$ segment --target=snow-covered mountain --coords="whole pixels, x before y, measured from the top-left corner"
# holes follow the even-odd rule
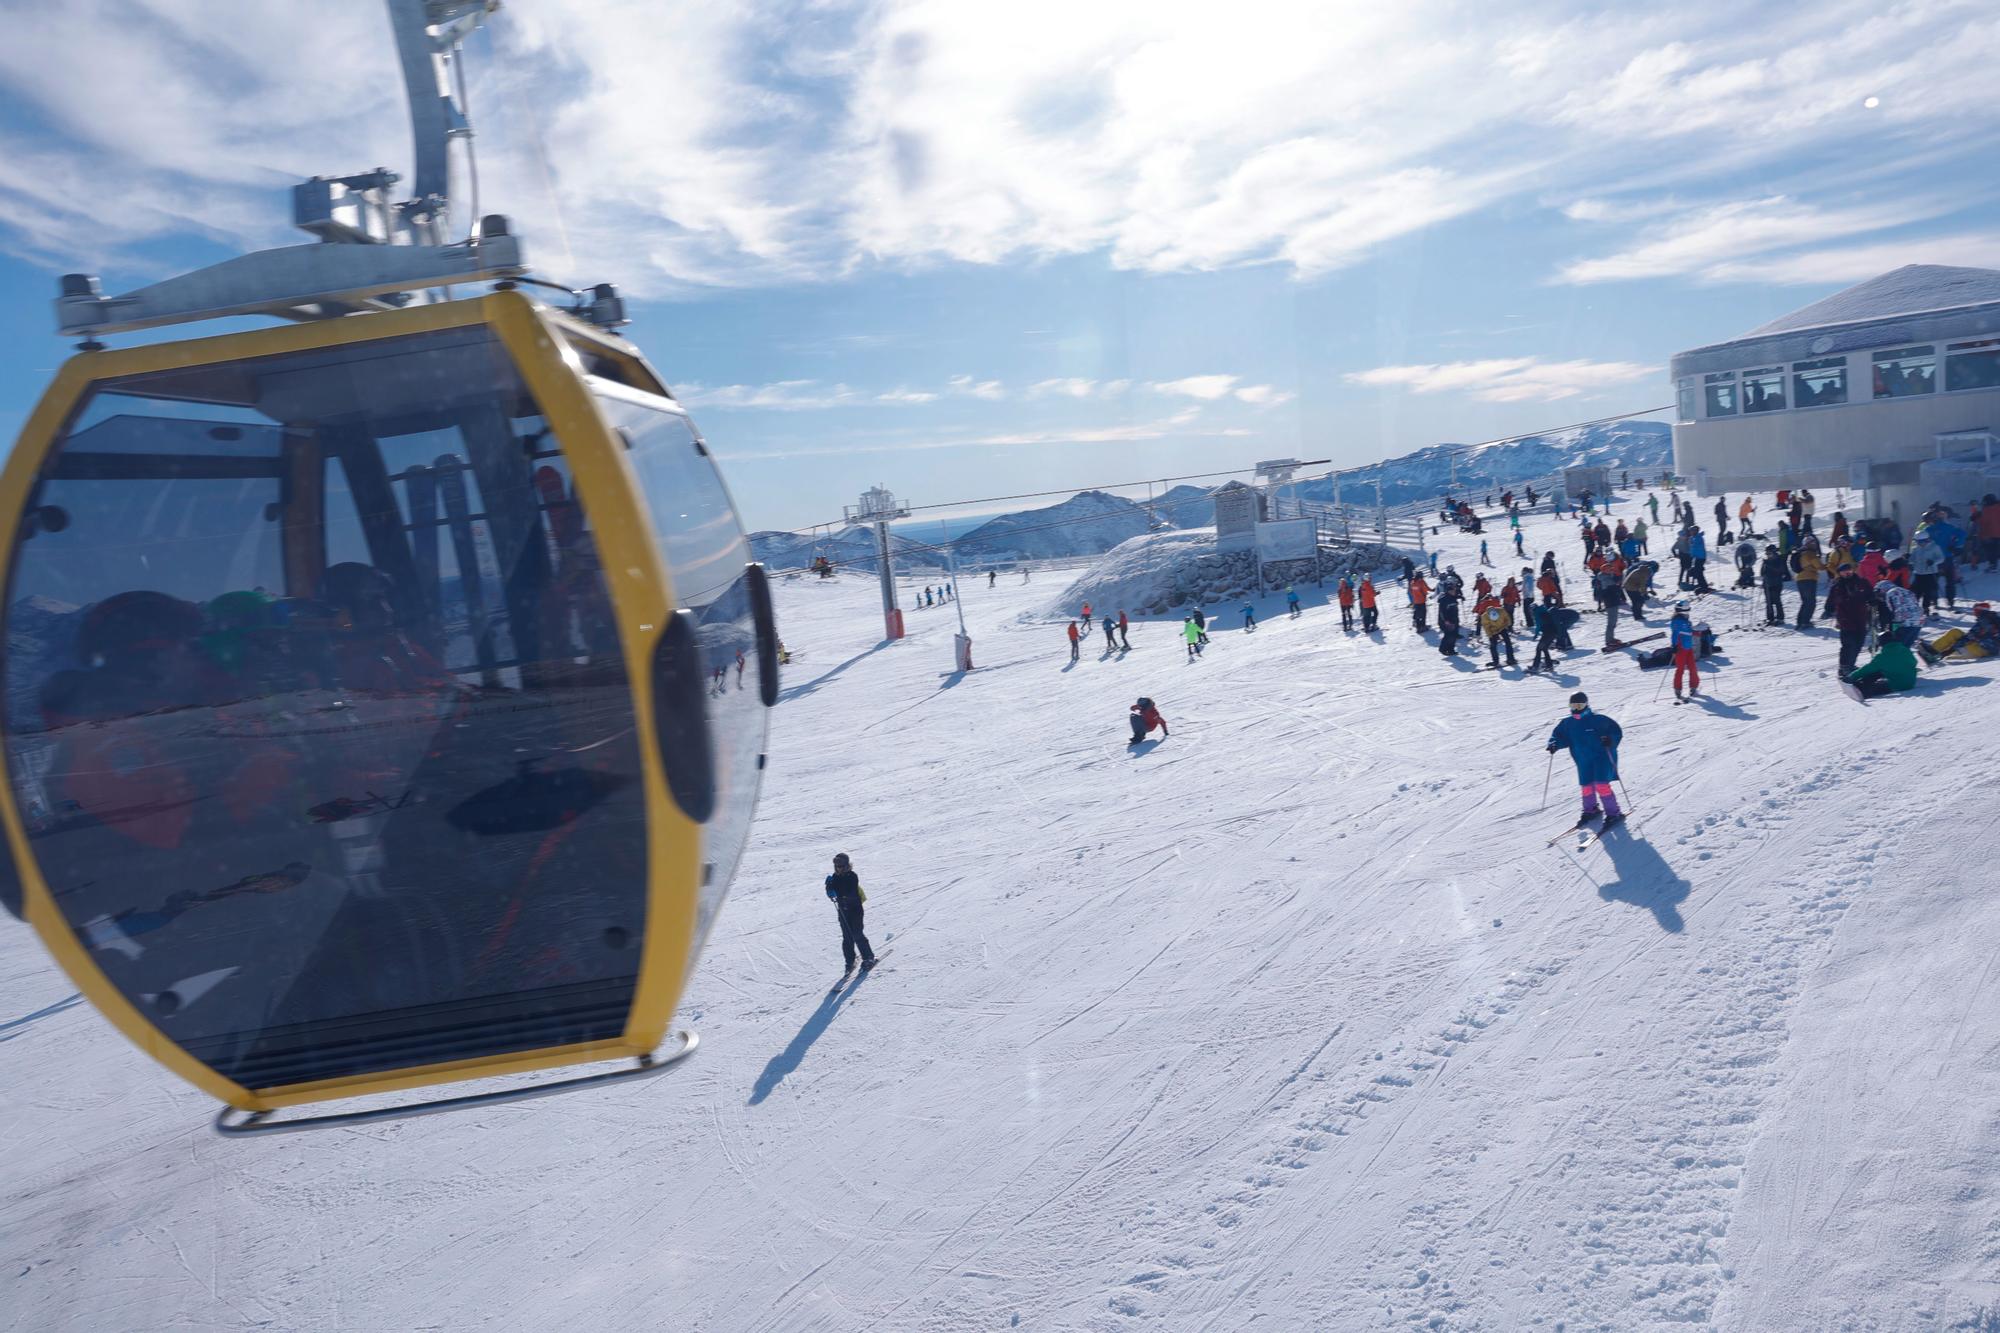
[[[1635,421],[1592,426],[1468,449],[1458,444],[1438,444],[1365,468],[1344,471],[1341,478],[1341,498],[1348,503],[1374,503],[1373,485],[1379,474],[1383,487],[1382,500],[1390,506],[1437,498],[1453,488],[1455,458],[1458,494],[1480,494],[1546,476],[1566,466],[1595,465],[1653,475],[1671,464],[1671,428],[1666,423]],[[1303,498],[1330,502],[1335,494],[1331,479],[1300,483],[1296,492]]]
[[[878,566],[874,530],[866,525],[854,525],[832,534],[806,535],[780,530],[751,532],[748,539],[753,558],[775,571],[795,570],[807,568],[816,556],[825,555],[842,570],[872,574]],[[891,532],[890,541],[898,569],[919,566],[943,567],[946,559],[933,548]]]
[[[1586,427],[1466,450],[1461,444],[1440,444],[1342,474],[1342,498],[1350,503],[1373,504],[1375,477],[1383,479],[1383,501],[1392,506],[1438,497],[1453,486],[1453,458],[1457,457],[1457,485],[1460,492],[1476,494],[1546,476],[1564,466],[1594,464],[1652,474],[1671,464],[1671,428],[1658,422],[1628,422]],[[1045,559],[1102,554],[1130,538],[1156,528],[1198,528],[1212,525],[1211,487],[1182,484],[1155,497],[1150,521],[1145,502],[1100,491],[1085,491],[1057,504],[997,516],[958,539],[957,549],[962,559]],[[826,554],[842,567],[872,572],[875,566],[872,530],[859,526],[825,538],[778,531],[753,532],[750,539],[755,557],[774,569],[804,568],[816,554]],[[932,549],[892,535],[899,565],[943,565],[943,557]],[[1331,480],[1303,482],[1295,490],[1303,498],[1330,502],[1335,492]]]
[[[1091,489],[1058,504],[993,518],[959,539],[957,546],[961,556],[1017,558],[1030,559],[1099,554],[1149,530],[1150,524],[1144,507],[1126,498]]]

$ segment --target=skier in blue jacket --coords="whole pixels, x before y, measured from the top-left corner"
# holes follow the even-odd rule
[[[1620,726],[1609,718],[1592,712],[1586,693],[1578,691],[1569,697],[1570,716],[1555,725],[1546,747],[1550,755],[1561,749],[1568,749],[1576,766],[1581,791],[1582,811],[1577,826],[1582,827],[1598,819],[1601,811],[1606,830],[1624,821],[1612,784],[1617,778],[1617,748],[1623,735]]]

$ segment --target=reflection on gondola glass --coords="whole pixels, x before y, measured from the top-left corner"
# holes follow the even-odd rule
[[[746,574],[749,554],[734,508],[712,461],[687,415],[674,402],[593,379],[589,385],[606,416],[627,444],[641,494],[672,571],[676,603],[695,617],[706,678],[708,714],[714,754],[716,803],[702,834],[705,864],[690,966],[715,918],[748,837],[766,739],[767,713],[758,694],[758,644]]]
[[[77,409],[41,469],[16,551],[7,599],[6,751],[29,846],[59,911],[111,982],[174,1043],[214,1070],[254,1090],[620,1036],[627,1020],[646,921],[647,832],[628,681],[594,541],[541,413],[494,335],[477,326],[129,377],[99,384]]]

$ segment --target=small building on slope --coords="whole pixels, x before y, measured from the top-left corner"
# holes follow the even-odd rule
[[[1859,284],[1728,341],[1683,352],[1671,359],[1677,409],[1673,434],[1676,469],[1703,495],[1801,486],[1831,492],[1844,487],[1868,515],[1891,515],[1907,528],[1927,504],[1940,499],[1964,512],[1967,501],[2000,488],[2000,270],[1912,264]]]

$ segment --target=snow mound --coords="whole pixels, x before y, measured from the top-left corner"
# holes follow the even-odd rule
[[[1055,598],[1036,611],[1024,612],[1022,620],[1068,619],[1086,602],[1096,610],[1155,616],[1238,597],[1258,595],[1258,565],[1251,551],[1218,552],[1212,528],[1152,533],[1131,538],[1105,554]],[[1400,551],[1373,545],[1340,550],[1322,550],[1319,558],[1264,563],[1264,588],[1282,587],[1286,582],[1334,578],[1347,571],[1386,569],[1400,560]]]

